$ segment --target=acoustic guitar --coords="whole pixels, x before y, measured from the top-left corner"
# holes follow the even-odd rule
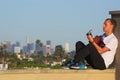
[[[102,39],[102,36],[100,36],[96,35],[93,39],[94,39],[95,43],[99,45],[100,47],[104,47],[105,45]],[[87,35],[92,35],[92,30],[88,30],[90,31],[85,35],[89,36]]]
[[[101,36],[96,35],[93,39],[94,39],[95,43],[99,45],[100,47],[104,47],[105,45],[103,41]]]

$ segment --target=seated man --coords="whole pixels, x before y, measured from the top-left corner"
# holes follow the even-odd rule
[[[107,19],[106,19],[103,26],[103,30],[105,33],[101,36],[101,40],[103,41],[102,45],[98,44],[96,40],[93,38],[91,34],[87,34],[87,37],[89,41],[89,44],[88,45],[84,45],[81,41],[78,41],[76,44],[76,53],[74,57],[74,60],[70,61],[66,64],[69,68],[73,68],[71,67],[75,68],[72,66],[76,66],[76,64],[79,64],[80,68],[82,64],[83,65],[85,60],[86,60],[89,65],[93,67],[92,68],[96,69],[100,69],[102,70],[108,68],[111,63],[113,62],[116,51],[118,45],[118,41],[114,34],[113,33],[114,30],[116,26],[116,24],[115,20],[109,18]],[[83,68],[83,66],[81,67]]]

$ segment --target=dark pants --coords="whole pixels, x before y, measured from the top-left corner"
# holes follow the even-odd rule
[[[94,46],[90,43],[87,45],[85,45],[80,41],[79,40],[76,44],[76,53],[74,57],[75,62],[76,61],[80,61],[78,62],[85,60],[86,60],[89,65],[90,65],[95,69],[106,69],[104,61],[102,57],[98,52]]]

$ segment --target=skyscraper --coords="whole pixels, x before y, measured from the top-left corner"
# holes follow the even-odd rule
[[[29,43],[27,46],[27,52],[31,54],[34,53],[34,44],[33,43]]]
[[[67,41],[65,44],[65,52],[68,53],[69,51],[69,43]]]
[[[26,38],[26,44],[29,44],[30,42],[30,40],[28,36]]]
[[[52,53],[51,48],[52,50],[51,46],[51,42],[52,41],[48,40],[46,42],[46,55],[51,55]]]
[[[46,41],[46,45],[50,45],[51,47],[51,42],[52,41],[48,40]]]
[[[17,47],[20,47],[20,42],[17,41],[16,44]]]

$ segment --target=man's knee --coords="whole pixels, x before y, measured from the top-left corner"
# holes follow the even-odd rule
[[[76,44],[76,46],[80,45],[84,45],[82,41],[77,41]]]

